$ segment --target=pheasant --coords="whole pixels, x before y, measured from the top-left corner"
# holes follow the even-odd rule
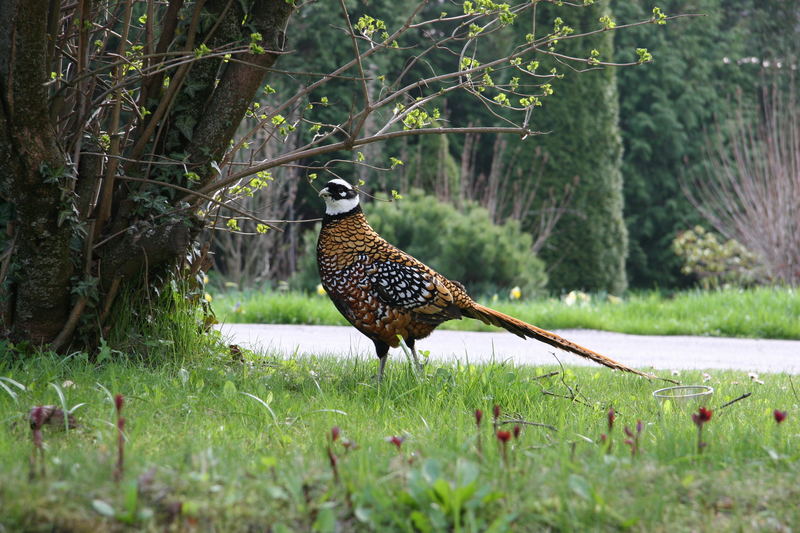
[[[398,347],[402,337],[419,367],[414,342],[430,335],[435,328],[446,321],[466,317],[480,320],[485,323],[503,328],[523,338],[532,338],[586,358],[613,369],[629,372],[649,378],[654,377],[633,369],[552,333],[477,303],[470,297],[462,284],[448,279],[408,254],[395,247],[379,236],[368,223],[360,206],[358,192],[343,179],[332,179],[318,192],[326,207],[317,246],[317,261],[322,285],[338,310],[354,327],[373,341],[379,361],[378,381],[382,380],[389,347]]]

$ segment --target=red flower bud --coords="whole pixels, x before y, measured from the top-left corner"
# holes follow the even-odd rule
[[[483,414],[482,410],[478,409],[475,410],[475,415],[476,425],[479,427],[481,423],[483,415]]]
[[[122,409],[124,405],[124,399],[123,395],[119,394],[115,394],[114,400],[117,412],[119,413]]]
[[[511,433],[508,431],[503,430],[499,430],[496,435],[498,439],[499,440],[504,443],[508,442],[509,441],[511,437]]]
[[[702,406],[697,413],[692,415],[692,419],[695,424],[699,427],[711,420],[713,411]]]
[[[521,426],[519,425],[515,425],[513,429],[513,433],[514,439],[518,439],[520,437],[521,431]]]
[[[337,426],[333,426],[331,430],[331,441],[334,442],[338,440],[340,433],[340,428]]]
[[[773,413],[774,417],[776,423],[780,424],[781,423],[785,420],[787,416],[787,412],[785,411],[781,411],[777,409],[775,409]]]
[[[400,450],[401,446],[405,439],[404,437],[394,436],[389,436],[391,437],[386,437],[386,441],[396,446],[397,449]]]
[[[615,411],[613,407],[611,407],[608,412],[607,415],[608,426],[609,432],[612,431],[616,415]]]
[[[495,420],[499,418],[501,410],[500,406],[498,405],[494,405],[493,410],[493,416]]]

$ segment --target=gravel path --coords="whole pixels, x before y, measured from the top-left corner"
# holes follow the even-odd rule
[[[800,341],[680,336],[641,336],[591,330],[558,330],[559,335],[632,367],[643,369],[652,368],[662,370],[701,369],[735,369],[751,372],[782,372],[800,374]],[[565,364],[594,364],[579,357],[536,341],[524,340],[505,332],[470,332],[439,330],[417,343],[418,350],[429,350],[431,359],[468,361],[472,362],[513,360],[517,364],[556,364],[553,352]],[[374,356],[374,348],[371,342],[352,327],[244,324],[224,324],[220,329],[229,342],[260,350],[281,352],[288,355],[295,353],[336,354]],[[392,349],[389,357],[404,358],[399,349]]]

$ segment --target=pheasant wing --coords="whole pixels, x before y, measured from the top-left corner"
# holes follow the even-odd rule
[[[461,317],[460,310],[455,306],[453,296],[441,280],[437,278],[436,274],[423,267],[390,261],[374,262],[369,272],[372,284],[380,299],[387,305],[415,313],[418,320],[437,324],[447,320]]]

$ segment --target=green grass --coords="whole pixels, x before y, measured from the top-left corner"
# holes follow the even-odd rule
[[[595,296],[590,303],[569,306],[557,299],[520,302],[483,302],[499,310],[546,329],[586,328],[636,334],[673,335],[697,335],[788,339],[800,339],[800,291],[777,288],[758,288],[746,290],[704,291],[688,291],[665,296],[657,292],[635,293],[616,303]],[[249,292],[215,295],[213,307],[221,321],[231,322],[346,325],[345,321],[325,296],[308,296],[296,293]],[[441,328],[450,329],[488,331],[494,329],[474,320],[446,322]]]
[[[0,374],[27,386],[15,399],[0,386],[0,531],[192,530],[197,531],[459,531],[705,531],[784,530],[800,522],[800,454],[800,401],[787,375],[761,375],[762,385],[740,372],[711,372],[714,414],[704,431],[705,453],[696,453],[697,433],[690,416],[693,407],[659,407],[650,395],[660,384],[598,368],[567,368],[559,376],[539,377],[558,368],[517,367],[501,364],[460,366],[431,364],[420,378],[402,361],[391,362],[381,388],[372,381],[376,361],[325,357],[284,360],[246,356],[247,362],[224,361],[221,357],[154,367],[120,361],[97,365],[78,353],[66,360],[53,356],[33,356],[21,363],[0,362]],[[86,404],[75,411],[81,426],[68,432],[45,428],[46,476],[28,481],[32,434],[24,417],[32,404],[62,404],[53,383],[61,386],[67,406]],[[491,426],[492,405],[501,405],[503,416],[553,425],[556,429],[529,426],[509,445],[508,464],[504,465]],[[126,397],[126,470],[119,486],[112,481],[117,441],[113,403],[103,388]],[[347,453],[339,442],[333,445],[342,482],[335,482],[325,447],[333,425],[357,445]],[[640,455],[633,457],[624,442],[623,426],[634,428],[638,419],[644,424]],[[619,411],[609,453],[597,442],[606,428],[606,411],[611,404]],[[484,456],[478,455],[474,411],[478,407],[485,412],[481,434]],[[781,427],[772,419],[774,407],[790,411]],[[701,372],[686,372],[679,377],[686,383],[701,383]],[[720,410],[718,406],[747,392],[753,396]],[[384,438],[394,435],[406,437],[399,451]],[[576,391],[579,402],[564,398]]]

